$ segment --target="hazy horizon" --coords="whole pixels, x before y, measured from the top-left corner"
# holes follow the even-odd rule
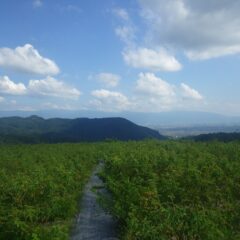
[[[0,111],[0,118],[5,117],[21,117],[26,118],[36,116],[46,119],[59,118],[66,119],[87,118],[91,119],[98,118],[118,118],[118,117],[127,119],[137,124],[149,127],[156,129],[168,127],[173,128],[177,127],[178,128],[207,127],[222,127],[220,128],[216,128],[220,130],[218,131],[223,131],[231,129],[234,131],[235,127],[240,125],[240,117],[236,116],[230,116],[213,113],[204,112],[182,111],[158,112],[145,113],[143,112],[114,112],[92,111],[88,110],[82,111],[74,111],[52,110],[47,111],[36,111],[32,112],[16,111]]]

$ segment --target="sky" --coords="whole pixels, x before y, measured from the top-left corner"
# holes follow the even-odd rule
[[[240,116],[240,1],[234,0],[210,0],[206,1],[198,0],[94,0],[1,0],[0,5],[0,111],[16,111],[63,110],[74,111],[89,110],[93,111],[120,112],[203,111]]]

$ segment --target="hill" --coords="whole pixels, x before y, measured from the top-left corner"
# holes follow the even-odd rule
[[[18,117],[10,117],[0,118],[0,142],[5,143],[35,143],[44,142],[48,143],[67,142],[79,142],[84,141],[88,142],[101,141],[108,139],[123,140],[141,140],[147,138],[165,139],[165,138],[156,131],[146,127],[139,126],[128,120],[123,118],[101,118],[91,119],[87,118],[67,119],[58,118],[46,119],[34,115],[26,118]]]
[[[225,142],[235,141],[240,140],[240,133],[235,132],[231,133],[226,133],[220,132],[218,133],[203,134],[197,135],[199,136],[191,137],[196,141],[216,141],[214,140]]]

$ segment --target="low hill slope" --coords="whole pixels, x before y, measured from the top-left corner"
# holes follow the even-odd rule
[[[202,134],[201,134],[197,136],[193,137],[192,138],[196,141],[217,141],[228,142],[233,141],[240,140],[240,133],[236,132],[230,133],[225,133],[221,132],[219,133]]]
[[[42,142],[54,143],[57,142],[71,142],[90,141],[88,142],[107,140],[105,139],[128,140],[141,140],[147,138],[165,139],[165,138],[156,131],[146,127],[139,126],[128,120],[123,118],[106,118],[90,119],[86,118],[68,119],[55,118],[49,119],[45,119],[35,116],[24,118],[18,117],[0,118],[0,142],[10,143],[15,142],[33,143]]]

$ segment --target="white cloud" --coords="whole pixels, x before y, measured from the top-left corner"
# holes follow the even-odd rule
[[[129,20],[129,16],[127,11],[125,9],[121,8],[115,8],[117,9],[113,9],[113,13],[117,16],[123,20],[128,21]]]
[[[42,0],[34,0],[33,3],[34,8],[38,8],[42,6],[43,4]]]
[[[98,90],[95,90],[91,92],[91,94],[94,98],[95,96],[95,100],[91,101],[91,104],[98,108],[99,110],[110,111],[118,111],[125,110],[129,108],[131,104],[126,96],[119,92],[104,90],[106,89],[102,89]]]
[[[2,76],[4,77],[0,77],[0,93],[12,95],[18,95],[39,96],[49,96],[62,98],[77,99],[78,99],[81,94],[81,92],[77,89],[68,85],[65,83],[54,78],[49,76],[44,79],[38,80],[30,80],[27,86],[26,86],[22,83],[16,83],[10,80],[8,76]]]
[[[136,92],[137,94],[134,101],[135,103],[135,109],[148,112],[155,111],[157,111],[168,110],[172,108],[176,101],[176,99],[175,86],[170,84],[167,82],[156,76],[155,74],[151,73],[140,73],[139,76],[138,80],[136,82]]]
[[[186,84],[182,83],[179,88],[179,86],[171,84],[157,76],[153,73],[140,73],[137,81],[136,82],[136,89],[133,102],[134,108],[136,111],[149,112],[153,112],[174,110],[191,109],[195,107],[202,108],[205,102],[198,100],[203,100],[202,95],[196,90],[191,88]],[[197,100],[199,101],[192,101]]]
[[[227,46],[223,48],[221,47],[213,47],[210,49],[208,49],[200,51],[192,50],[186,51],[186,54],[189,59],[194,60],[203,60],[207,59],[214,58],[227,55],[232,55],[238,53],[240,53],[240,45],[238,46],[231,46],[227,47]]]
[[[13,95],[22,95],[26,94],[27,89],[23,83],[19,83],[17,84],[10,80],[8,76],[5,76],[1,77],[0,75],[0,92],[3,93]]]
[[[116,87],[118,85],[121,78],[120,76],[115,74],[103,72],[104,73],[100,73],[96,75],[96,79],[102,83],[107,87],[111,87],[109,88]]]
[[[202,100],[203,98],[203,96],[196,90],[188,86],[187,84],[181,83],[181,88],[182,94],[184,98],[188,98],[196,100]]]
[[[73,99],[78,99],[81,93],[78,89],[69,86],[63,82],[59,81],[52,77],[47,76],[45,79],[37,80],[30,80],[29,83],[28,88],[29,94],[33,95],[48,96]]]
[[[153,71],[177,71],[181,69],[181,64],[172,56],[165,50],[162,48],[158,50],[156,50],[145,48],[139,48],[135,50],[128,49],[123,52],[123,56],[126,63],[131,66],[135,68],[139,68],[146,69]]]
[[[39,53],[32,45],[28,44],[24,45],[25,46],[14,48],[16,49],[4,48],[0,48],[0,66],[6,68],[12,69],[13,70],[18,71],[43,75],[54,75],[59,73],[60,71],[58,67],[55,62],[47,58],[42,57]]]
[[[136,82],[136,91],[137,95],[134,98],[134,104],[136,111],[149,112],[153,112],[170,110],[174,105],[176,101],[175,85],[171,85],[167,82],[158,77],[153,73],[140,73],[137,81]]]
[[[4,97],[0,96],[0,103],[4,101],[5,100]]]
[[[136,43],[137,38],[136,33],[136,28],[131,20],[127,11],[123,9],[114,10],[115,15],[119,16],[120,18],[124,20],[122,26],[117,26],[115,29],[115,33],[125,44],[125,48],[122,54],[125,62],[130,66],[136,68],[146,69],[152,71],[177,71],[181,69],[181,64],[176,60],[174,56],[169,53],[165,48],[161,47],[156,48],[140,47],[136,47],[140,44]]]
[[[197,90],[190,88],[187,84],[183,83],[179,86],[171,84],[157,76],[153,73],[140,73],[135,86],[133,93],[129,97],[119,92],[115,91],[111,91],[104,89],[97,90],[90,92],[94,99],[90,101],[90,106],[94,107],[99,110],[108,111],[125,111],[148,112],[155,112],[173,110],[190,109],[196,107],[202,107],[204,103],[203,101],[192,101],[195,100],[202,100],[203,98]]]
[[[153,96],[166,97],[171,97],[175,95],[174,86],[168,83],[160,78],[156,76],[152,73],[140,73],[139,76],[139,78],[136,83],[136,90],[139,92],[149,95]]]
[[[239,16],[240,8],[240,2],[235,0],[210,0],[206,1],[200,0],[145,0],[138,0],[142,9],[141,11],[141,15],[145,20],[148,25],[147,29],[146,38],[149,44],[156,46],[167,46],[178,51],[182,51],[191,59],[207,59],[232,54],[240,53],[240,20]]]

